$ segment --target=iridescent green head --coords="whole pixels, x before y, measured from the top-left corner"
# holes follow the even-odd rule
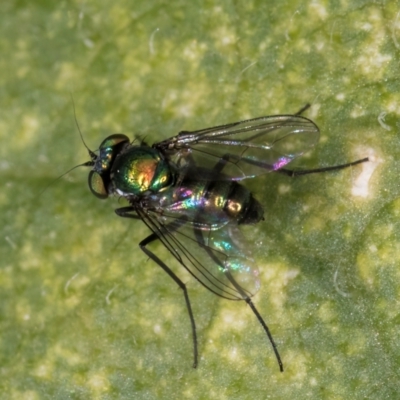
[[[126,135],[120,134],[114,134],[107,137],[101,144],[99,148],[99,153],[97,156],[94,152],[89,152],[93,160],[93,170],[89,172],[88,182],[91,192],[97,197],[103,199],[107,198],[112,193],[112,188],[110,187],[111,181],[110,172],[111,174],[111,168],[115,159],[122,150],[130,144],[130,140]]]

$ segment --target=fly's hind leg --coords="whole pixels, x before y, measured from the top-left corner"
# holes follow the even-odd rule
[[[310,105],[312,104],[308,103],[306,104],[298,111],[293,115],[298,116],[299,116],[303,114],[303,113],[312,106]]]
[[[283,372],[283,363],[278,350],[276,344],[268,327],[266,323],[257,309],[249,296],[244,289],[240,286],[232,275],[230,270],[219,260],[207,245],[206,245],[204,237],[204,232],[200,230],[194,230],[195,235],[197,240],[207,252],[210,258],[223,270],[227,278],[231,283],[241,297],[248,305],[254,314],[261,325],[267,336],[270,342],[278,363],[280,371]]]
[[[188,293],[186,286],[166,264],[156,255],[152,251],[147,248],[147,245],[159,239],[158,234],[153,233],[139,243],[140,248],[147,256],[161,267],[176,283],[183,292],[188,313],[191,325],[192,334],[193,342],[193,353],[194,359],[193,364],[193,368],[197,368],[198,362],[198,350],[197,339],[196,326],[190,301]],[[116,214],[122,217],[129,218],[138,219],[142,219],[136,214],[134,214],[135,210],[133,207],[124,207],[115,210]],[[181,224],[175,224],[175,230],[177,227]],[[164,227],[165,231],[168,227]]]
[[[332,171],[339,170],[360,164],[369,161],[368,157],[361,159],[349,163],[332,166],[313,169],[305,170],[293,170],[282,168],[277,170],[276,172],[284,174],[290,177],[294,177],[299,176],[306,175],[314,173],[319,173]]]

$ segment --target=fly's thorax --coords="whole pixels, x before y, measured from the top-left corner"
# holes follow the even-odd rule
[[[161,191],[172,184],[174,175],[169,164],[157,150],[146,146],[134,146],[117,156],[113,164],[110,175],[114,191],[123,196],[130,195],[139,196],[148,192],[155,193]]]

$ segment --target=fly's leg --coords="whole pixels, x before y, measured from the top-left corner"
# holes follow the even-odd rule
[[[263,328],[271,344],[277,360],[279,368],[282,373],[284,370],[282,361],[276,345],[271,333],[267,325],[261,315],[258,311],[251,299],[243,290],[233,277],[230,270],[225,270],[225,274],[229,280],[235,288],[241,295],[243,299],[249,306]]]
[[[161,267],[176,283],[179,287],[183,291],[186,305],[191,325],[193,342],[193,351],[194,355],[193,368],[197,368],[198,362],[198,350],[197,339],[196,326],[190,301],[188,293],[186,286],[166,264],[150,250],[146,246],[151,243],[159,239],[158,234],[153,233],[139,243],[139,247],[147,256]],[[136,211],[133,207],[125,207],[115,210],[118,216],[129,218],[138,219],[142,219],[137,215],[131,213]],[[175,228],[176,230],[179,225],[178,223]],[[167,229],[166,227],[163,229]]]
[[[276,357],[279,367],[280,371],[283,372],[283,363],[274,340],[270,331],[267,325],[259,312],[250,298],[236,281],[232,275],[230,271],[215,255],[209,248],[205,243],[203,233],[203,231],[194,229],[194,232],[197,240],[207,252],[211,259],[224,270],[224,274],[225,274],[232,285],[237,291],[240,295],[242,299],[247,303],[261,325],[265,332],[270,342]]]
[[[284,372],[283,364],[278,350],[276,344],[268,327],[261,315],[250,298],[246,296],[244,300],[249,306],[251,310],[252,310],[259,322],[263,328],[270,342],[277,360],[279,366],[280,372]]]
[[[121,217],[134,219],[137,220],[141,220],[141,219],[138,215],[134,214],[131,213],[135,212],[135,209],[133,207],[124,207],[116,209],[115,208],[115,213],[119,216]]]
[[[274,171],[293,177],[300,176],[315,173],[327,172],[332,171],[339,170],[363,163],[369,161],[368,157],[348,163],[332,166],[313,169],[305,170],[293,170],[282,168]],[[228,152],[227,154],[223,155],[220,159],[216,164],[213,169],[216,173],[221,173],[225,165],[233,159],[237,158],[237,156],[232,157]],[[308,103],[293,115],[299,116],[312,106]]]
[[[279,367],[280,371],[283,372],[283,364],[281,358],[274,340],[270,331],[267,325],[261,315],[258,311],[251,299],[240,286],[236,281],[229,270],[227,270],[225,266],[221,262],[214,254],[205,244],[203,233],[202,231],[194,229],[195,236],[198,242],[201,243],[204,248],[207,252],[211,259],[224,270],[224,272],[228,279],[238,292],[242,298],[249,306],[252,311],[263,328],[271,344],[277,360]],[[219,173],[221,172],[226,164],[229,160],[230,155],[226,154],[217,162],[212,171]],[[308,104],[302,109],[297,113],[299,114],[305,111],[310,105]]]
[[[349,163],[332,166],[313,169],[305,170],[293,170],[282,168],[278,169],[274,171],[279,173],[284,174],[290,177],[294,177],[316,173],[320,173],[334,171],[343,169],[363,163],[369,161],[368,157],[361,159]],[[231,161],[231,156],[228,152],[220,158],[214,167],[212,171],[217,173],[221,173],[226,164]]]
[[[297,116],[301,116],[301,114],[302,114],[308,109],[312,106],[310,105],[312,104],[308,103],[304,106],[298,111],[293,115]]]
[[[327,172],[332,171],[339,170],[363,163],[369,161],[368,157],[364,158],[356,161],[344,164],[333,166],[307,170],[291,170],[283,168],[276,170],[276,172],[284,174],[293,177],[305,175],[315,173]]]
[[[282,168],[282,169],[277,170],[277,172],[285,174],[291,177],[299,176],[304,175],[315,173],[325,172],[339,170],[365,162],[369,161],[368,157],[349,163],[333,166],[320,168],[308,170],[291,170]],[[296,113],[293,115],[298,116],[304,113],[311,105],[308,103],[303,107]]]

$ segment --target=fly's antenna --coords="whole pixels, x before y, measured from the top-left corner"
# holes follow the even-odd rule
[[[47,191],[48,188],[54,184],[59,180],[77,168],[81,167],[85,167],[85,166],[89,167],[94,165],[94,161],[92,160],[75,166],[70,169],[50,182],[39,194],[38,197],[41,197],[45,191]]]
[[[83,144],[87,150],[91,158],[94,159],[97,157],[95,153],[88,147],[84,139],[78,122],[76,114],[76,110],[74,100],[72,93],[70,95],[71,97],[73,108],[75,124],[76,124],[81,140]],[[83,166],[84,164],[80,165],[78,166]],[[72,170],[68,171],[69,172]]]
[[[72,93],[70,93],[72,103],[73,107],[74,117],[75,123],[77,127],[81,140],[83,144],[87,150],[91,158],[91,160],[75,166],[68,170],[64,173],[53,180],[39,193],[39,197],[43,195],[43,193],[48,190],[47,189],[58,181],[65,176],[77,168],[82,167],[91,167],[95,165],[95,160],[97,159],[97,155],[88,147],[83,137],[77,118],[76,114],[76,110],[74,100]]]

